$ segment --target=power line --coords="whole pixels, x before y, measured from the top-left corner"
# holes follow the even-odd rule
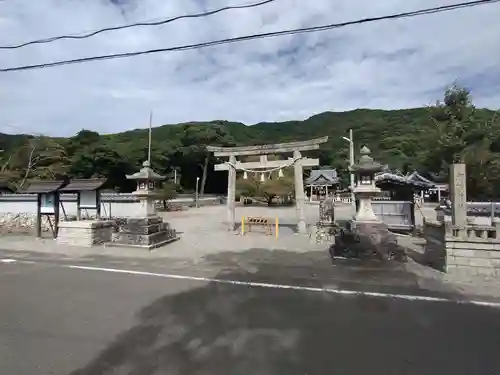
[[[250,40],[296,34],[323,31],[348,26],[374,22],[378,21],[412,17],[417,16],[437,13],[499,2],[500,0],[480,0],[419,10],[415,11],[395,14],[385,16],[366,18],[358,20],[312,27],[285,30],[274,32],[263,33],[224,39],[201,43],[164,48],[133,52],[87,57],[40,64],[28,65],[0,69],[0,72],[6,72],[27,70],[47,68],[65,65],[84,63],[92,61],[96,61],[130,57],[134,56],[165,52],[181,51],[204,48],[218,45],[234,43]]]
[[[113,31],[121,30],[129,28],[149,26],[157,26],[173,22],[177,20],[188,18],[197,18],[209,16],[229,10],[252,8],[264,5],[275,1],[277,0],[267,0],[256,3],[243,5],[229,6],[201,13],[178,16],[172,18],[159,20],[160,21],[151,21],[141,22],[119,26],[100,29],[82,34],[78,35],[75,34],[58,36],[35,40],[15,45],[7,46],[0,46],[0,49],[16,49],[31,45],[49,43],[60,40],[67,39],[82,39],[89,38],[102,33]]]

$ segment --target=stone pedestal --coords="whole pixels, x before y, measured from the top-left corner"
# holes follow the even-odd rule
[[[127,218],[125,223],[118,226],[117,231],[112,234],[111,242],[107,243],[106,246],[125,247],[130,247],[150,249],[156,248],[170,243],[179,239],[175,230],[176,229],[171,228],[169,223],[165,223],[161,217],[157,216],[147,216],[149,217],[137,218]]]
[[[155,201],[156,195],[151,197],[148,196],[143,193],[136,193],[136,195],[138,195],[140,201],[139,202],[140,206],[139,207],[139,211],[138,216],[141,217],[145,217],[156,216],[156,212]],[[151,194],[152,196],[152,191]]]
[[[59,222],[59,227],[57,241],[58,244],[64,244],[68,245],[90,247],[95,245],[99,245],[111,241],[114,223],[113,221],[86,220],[82,221]]]
[[[388,260],[393,259],[401,261],[405,259],[405,251],[398,246],[396,236],[390,232],[386,224],[379,221],[374,221],[370,222],[353,220],[351,224],[351,230],[357,238],[357,245],[359,248],[359,252],[360,257],[365,258],[373,257],[384,260]]]
[[[371,202],[371,197],[379,193],[380,189],[370,187],[364,188],[366,187],[361,186],[356,188],[355,192],[356,196],[359,200],[359,207],[354,218],[354,220],[358,222],[362,222],[379,223],[380,221],[375,214]],[[366,189],[366,191],[362,190]]]

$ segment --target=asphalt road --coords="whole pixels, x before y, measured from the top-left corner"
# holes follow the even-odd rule
[[[374,375],[488,374],[500,372],[500,309],[475,305],[339,294],[305,290],[223,283],[198,280],[70,268],[65,263],[36,261],[32,263],[14,262],[0,264],[0,374],[10,375],[59,374],[86,375],[160,375],[239,375],[283,375],[369,374]],[[232,275],[224,274],[225,281]]]

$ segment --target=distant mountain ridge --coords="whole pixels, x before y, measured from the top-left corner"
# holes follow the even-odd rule
[[[432,124],[429,118],[429,108],[418,108],[394,110],[360,109],[343,112],[325,112],[316,114],[305,120],[278,122],[263,122],[249,126],[239,122],[220,120],[163,125],[153,128],[154,141],[159,144],[164,142],[175,144],[177,140],[188,127],[203,128],[201,127],[216,125],[224,129],[232,138],[237,145],[245,145],[283,142],[309,139],[324,136],[329,136],[328,144],[324,148],[325,152],[334,153],[338,150],[345,149],[348,145],[341,137],[347,135],[349,129],[353,128],[355,143],[358,149],[365,143],[376,154],[380,154],[382,142],[399,137],[412,137],[425,133]],[[143,128],[111,134],[104,134],[100,136],[104,140],[112,143],[117,143],[124,147],[129,143],[135,143],[147,140],[147,128]],[[7,153],[20,147],[34,136],[22,134],[10,134],[0,133],[0,149]],[[487,119],[494,115],[494,111],[487,109],[478,109],[477,113],[482,118]]]

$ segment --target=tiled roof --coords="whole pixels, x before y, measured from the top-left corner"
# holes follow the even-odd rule
[[[375,175],[375,180],[377,183],[390,182],[398,184],[404,184],[411,185],[417,187],[428,189],[436,186],[435,183],[422,176],[415,171],[410,174],[405,176],[401,174],[397,173],[385,172],[379,173]]]
[[[107,179],[74,179],[69,182],[69,184],[61,189],[59,190],[66,192],[90,191],[92,191],[99,189],[106,183]]]
[[[316,170],[312,170],[310,176],[305,181],[307,185],[329,185],[327,184],[333,185],[339,183],[339,178],[338,178],[336,169],[320,169]]]
[[[65,185],[66,182],[62,180],[58,180],[54,181],[35,181],[31,182],[29,186],[21,191],[20,192],[28,194],[32,194],[49,193],[54,192],[58,190]]]

